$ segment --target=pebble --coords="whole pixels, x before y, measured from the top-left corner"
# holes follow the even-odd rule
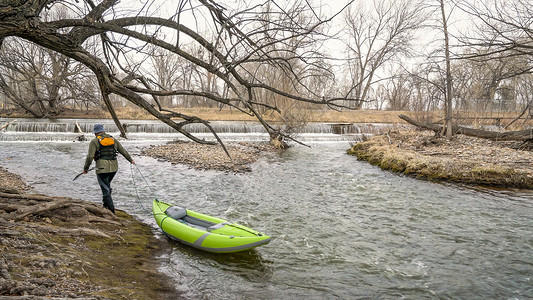
[[[262,151],[274,151],[274,147],[267,143],[235,143],[227,144],[226,147],[232,158],[228,157],[221,145],[209,145],[190,142],[172,142],[165,145],[151,146],[142,150],[141,154],[158,159],[160,161],[168,161],[175,164],[184,164],[196,169],[207,170],[214,170],[239,173],[251,171],[251,164],[258,160]]]

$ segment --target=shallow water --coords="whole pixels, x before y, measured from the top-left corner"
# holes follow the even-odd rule
[[[124,142],[153,191],[144,182],[141,173],[134,169],[134,183],[129,164],[121,158],[121,169],[113,182],[115,205],[148,223],[154,228],[155,238],[165,239],[172,247],[172,252],[166,256],[164,266],[155,266],[168,274],[186,298],[203,299],[441,299],[528,299],[533,297],[533,191],[497,191],[426,182],[383,171],[344,153],[349,146],[348,141],[317,139],[322,142],[311,142],[313,148],[295,147],[280,154],[269,154],[253,165],[252,173],[240,174],[195,170],[146,157],[138,156],[142,147],[166,141],[139,139]],[[72,182],[73,177],[81,171],[88,142],[62,142],[0,141],[0,163],[10,171],[21,175],[41,193],[79,198],[99,203],[100,191],[93,172]],[[182,245],[163,236],[150,215],[150,205],[153,194],[162,200],[244,224],[272,236],[271,243],[251,251],[234,254],[209,254]]]

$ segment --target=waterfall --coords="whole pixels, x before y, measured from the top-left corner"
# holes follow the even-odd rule
[[[103,124],[106,131],[114,135],[118,135],[119,130],[111,120],[69,119],[19,119],[17,122],[0,131],[0,141],[26,140],[35,141],[62,140],[73,140],[81,134],[77,132],[77,124],[86,135],[92,135],[93,124]],[[342,123],[309,123],[297,131],[296,135],[304,135],[359,136],[363,134],[377,134],[398,128],[398,124]],[[156,120],[124,120],[123,125],[130,138],[137,139],[154,138],[159,139],[175,138],[181,135],[168,125]],[[212,121],[210,125],[218,135],[266,135],[266,131],[258,122]],[[183,128],[194,135],[211,135],[210,130],[202,124],[188,124]],[[14,120],[0,118],[0,125]]]

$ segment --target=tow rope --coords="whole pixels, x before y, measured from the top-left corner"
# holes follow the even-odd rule
[[[140,174],[146,185],[150,190],[152,194],[153,199],[157,200],[158,198],[155,192],[155,191],[148,182],[142,173],[137,165],[138,164],[130,164],[130,168],[134,187],[136,193],[137,199],[143,209],[144,210],[148,211],[148,210],[143,204],[138,191],[137,184],[135,179],[134,168],[136,168],[137,172]]]

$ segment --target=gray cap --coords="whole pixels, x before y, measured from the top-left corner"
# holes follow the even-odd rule
[[[94,125],[93,132],[95,134],[101,132],[105,132],[103,125],[99,124],[95,124],[97,125]]]

